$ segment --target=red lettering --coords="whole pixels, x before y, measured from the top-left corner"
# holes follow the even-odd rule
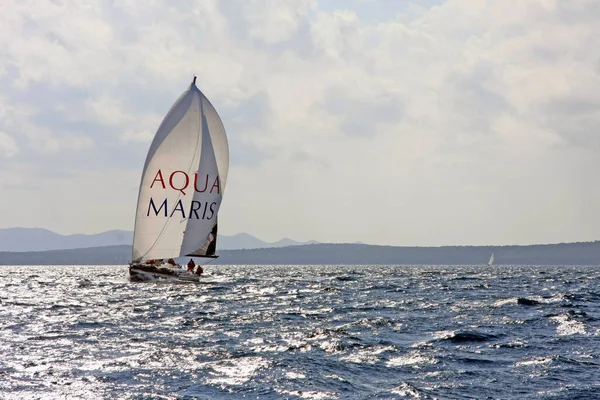
[[[162,174],[161,170],[159,169],[153,181],[150,186],[151,189],[155,183],[158,181],[162,184],[163,189],[167,189],[166,188]]]
[[[171,174],[169,178],[169,182],[172,189],[179,191],[184,195],[186,195],[187,194],[183,191],[188,187],[189,183],[189,177],[186,172],[178,170],[171,173]],[[178,188],[174,186],[173,180],[174,176],[179,173],[180,173],[184,175],[185,179],[185,183],[182,187]]]
[[[215,180],[211,189],[210,193],[212,193],[214,188],[216,187],[217,189],[217,193],[220,194],[220,183],[219,176],[217,176]]]
[[[208,183],[208,173],[206,176],[205,182],[205,186],[203,190],[199,190],[197,185],[198,177],[198,173],[195,173],[195,181],[194,185],[195,187],[195,191],[199,192],[201,193],[206,191]]]

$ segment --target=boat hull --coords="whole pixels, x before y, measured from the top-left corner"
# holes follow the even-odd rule
[[[139,282],[155,282],[159,281],[166,282],[199,282],[201,277],[198,275],[191,273],[186,270],[179,267],[156,266],[135,264],[130,264],[129,273],[130,281]]]

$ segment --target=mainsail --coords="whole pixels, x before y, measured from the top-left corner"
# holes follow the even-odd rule
[[[211,257],[215,255],[217,231],[217,216],[225,188],[229,164],[229,148],[225,130],[221,120],[214,107],[196,86],[194,77],[193,82],[174,104],[160,125],[150,146],[142,173],[136,213],[132,259],[136,262],[151,259],[173,258],[183,256]]]
[[[489,260],[488,265],[489,266],[493,265],[494,261],[494,254],[492,251],[492,253]]]

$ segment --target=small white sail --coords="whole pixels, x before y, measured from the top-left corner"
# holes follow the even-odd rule
[[[489,260],[488,265],[489,266],[493,265],[494,261],[494,253],[492,252]]]
[[[175,258],[188,255],[201,256],[213,256],[215,252],[217,231],[217,216],[226,184],[229,164],[229,153],[227,137],[221,120],[211,103],[196,86],[194,81],[174,104],[160,125],[150,146],[143,170],[138,199],[134,231],[133,262],[151,259]]]

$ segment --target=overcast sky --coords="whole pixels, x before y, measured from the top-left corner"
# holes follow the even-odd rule
[[[35,1],[2,0],[0,12],[0,228],[17,226],[46,228],[63,234],[94,233],[112,229],[132,230],[141,171],[151,139],[164,115],[197,73],[199,86],[221,115],[229,137],[231,167],[219,218],[220,234],[248,232],[264,240],[292,239],[400,245],[519,244],[599,240],[600,228],[600,3],[596,0],[459,1],[331,0],[144,0]]]

